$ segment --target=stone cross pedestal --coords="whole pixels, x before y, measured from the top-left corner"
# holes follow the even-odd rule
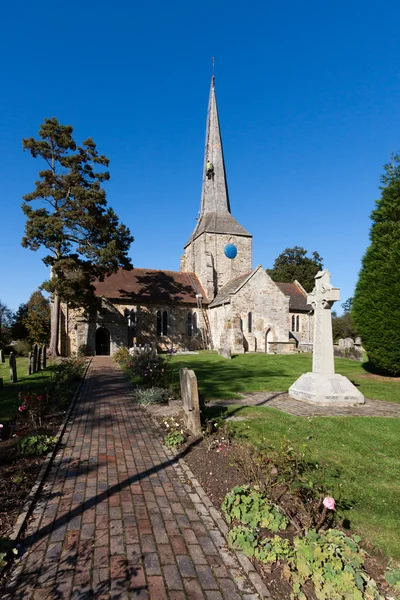
[[[179,372],[181,395],[183,406],[185,426],[196,435],[201,435],[202,431],[201,427],[200,410],[197,380],[195,372],[186,368],[182,368]]]
[[[334,288],[330,283],[330,274],[326,269],[317,273],[315,277],[315,287],[313,291],[307,298],[307,303],[312,305],[314,312],[314,328],[312,373],[303,374],[289,389],[289,395],[293,398],[320,405],[330,405],[349,406],[357,404],[364,404],[364,397],[354,385],[345,377],[339,374],[335,374],[332,328],[331,308],[334,302],[340,299],[340,288]]]

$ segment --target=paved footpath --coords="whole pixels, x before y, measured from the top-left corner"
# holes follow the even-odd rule
[[[223,525],[218,513],[194,480],[184,463],[176,464],[160,443],[144,410],[134,404],[130,390],[121,372],[110,359],[98,357],[92,362],[78,400],[64,434],[61,445],[34,510],[25,538],[21,543],[21,556],[13,570],[3,600],[89,599],[138,600],[256,600],[267,595],[253,569],[246,578],[237,557],[228,552],[216,523]],[[241,564],[252,568],[245,557],[240,557]]]

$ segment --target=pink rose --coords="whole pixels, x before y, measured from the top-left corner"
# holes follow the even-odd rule
[[[3,424],[0,424],[0,429],[4,428],[3,427]]]
[[[24,412],[22,411],[26,410],[27,407],[25,405],[21,405],[23,406],[20,406],[18,410],[21,412]]]
[[[327,509],[331,510],[335,510],[335,503],[336,505],[334,498],[330,497],[325,497],[323,501],[323,506]]]

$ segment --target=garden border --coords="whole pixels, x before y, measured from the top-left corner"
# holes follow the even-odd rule
[[[60,443],[73,409],[76,403],[93,358],[89,358],[83,376],[75,392],[63,421],[60,425],[56,435],[57,441],[52,451],[47,456],[42,466],[34,484],[13,527],[12,533],[7,539],[15,544],[14,548],[26,524],[28,519],[32,513],[34,505],[41,490],[52,463],[59,448]],[[0,568],[0,585],[4,576],[14,563],[13,557],[19,558],[19,555],[13,555],[13,549],[10,549],[7,554],[8,561],[4,566]]]

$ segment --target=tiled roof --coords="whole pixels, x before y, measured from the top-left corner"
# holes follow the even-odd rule
[[[95,285],[96,295],[111,299],[117,299],[123,301],[141,303],[169,303],[173,302],[177,304],[196,304],[196,294],[202,294],[204,304],[208,303],[205,293],[196,275],[192,273],[135,268],[129,271],[121,269],[108,277],[102,282],[98,281]]]
[[[195,239],[205,232],[213,233],[239,235],[252,237],[250,233],[242,227],[230,213],[226,212],[216,213],[218,212],[209,212],[201,216],[195,229],[187,245]]]
[[[248,279],[252,272],[248,272],[231,280],[224,285],[219,291],[217,295],[214,299],[210,304],[211,308],[229,301],[230,300],[230,296],[236,292],[244,282]]]
[[[289,305],[289,309],[293,310],[306,311],[310,311],[312,307],[307,304],[307,296],[302,290],[296,283],[276,282],[275,283],[283,293],[290,298]]]

